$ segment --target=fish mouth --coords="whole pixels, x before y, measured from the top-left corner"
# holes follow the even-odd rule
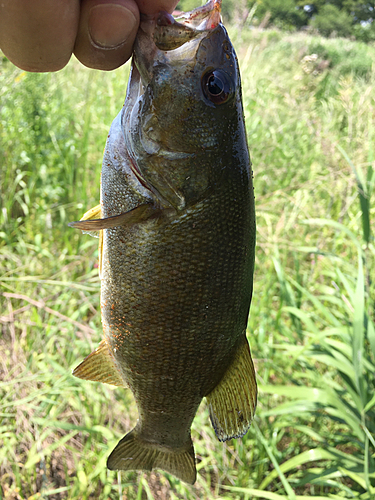
[[[208,32],[216,28],[221,23],[221,0],[209,0],[206,4],[189,12],[179,14],[175,19],[170,13],[163,11],[153,18],[143,17],[136,38],[127,92],[121,119],[121,126],[125,142],[131,170],[138,182],[152,193],[156,203],[170,207],[171,205],[147,179],[143,174],[138,162],[136,141],[141,144],[145,152],[150,155],[155,155],[172,161],[190,157],[193,154],[183,151],[172,151],[163,147],[161,141],[155,140],[148,136],[141,127],[137,127],[142,110],[142,101],[155,72],[163,65],[169,65],[184,58],[189,63],[194,60],[198,45]],[[163,182],[176,201],[172,204],[176,207],[183,208],[185,200],[164,177]]]
[[[167,63],[169,59],[174,59],[169,52],[182,47],[187,41],[204,38],[205,32],[215,29],[221,22],[221,0],[209,0],[206,4],[189,12],[179,14],[176,18],[164,11],[160,12],[157,16],[152,18],[143,15],[135,43],[133,55],[132,67],[125,106],[134,105],[138,98],[142,96],[153,75],[153,67],[162,63]],[[194,54],[196,44],[192,44],[191,51]],[[180,57],[180,53],[176,51],[175,55],[176,59]]]
[[[209,0],[206,4],[189,12],[179,14],[176,18],[164,11],[161,11],[156,18],[147,18],[142,20],[140,26],[135,43],[134,50],[134,61],[140,73],[143,85],[146,86],[151,80],[153,73],[153,67],[181,57],[181,52],[185,53],[184,58],[189,58],[190,52],[193,57],[197,43],[189,45],[189,47],[181,48],[189,41],[194,41],[198,42],[204,37],[207,32],[215,29],[221,22],[221,0]],[[182,51],[170,52],[182,48]]]

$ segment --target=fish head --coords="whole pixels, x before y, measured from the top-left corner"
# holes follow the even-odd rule
[[[243,115],[242,111],[239,69],[236,56],[226,30],[220,21],[220,1],[211,0],[208,4],[182,16],[181,20],[176,20],[168,13],[160,13],[158,20],[142,22],[135,45],[131,76],[122,117],[122,127],[127,148],[133,164],[133,170],[143,184],[147,186],[161,205],[180,211],[200,201],[214,188],[225,168],[225,153],[231,154],[239,119]]]

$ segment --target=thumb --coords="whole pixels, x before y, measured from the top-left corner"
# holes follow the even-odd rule
[[[137,5],[134,0],[83,0],[81,4],[81,12],[77,36],[74,51],[77,58],[86,66],[97,69],[108,70],[114,69],[122,65],[131,55],[133,45],[139,24],[139,11]]]

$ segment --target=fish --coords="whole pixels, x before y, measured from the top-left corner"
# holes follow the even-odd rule
[[[221,21],[221,0],[210,0],[206,5],[175,17],[162,11],[155,19],[143,19],[136,38],[124,107],[113,122],[107,139],[102,166],[100,204],[70,226],[86,231],[99,231],[99,270],[101,278],[101,304],[103,339],[97,348],[75,368],[72,374],[84,380],[98,381],[131,389],[138,411],[138,419],[134,428],[121,439],[109,456],[106,466],[111,470],[144,470],[161,469],[191,485],[197,480],[196,461],[190,428],[201,402],[205,397],[214,430],[219,441],[242,437],[249,429],[257,403],[256,377],[246,332],[253,287],[256,225],[252,173],[245,128],[238,61],[227,32]]]

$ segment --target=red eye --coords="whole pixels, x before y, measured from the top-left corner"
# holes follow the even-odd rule
[[[233,90],[234,86],[228,74],[221,70],[215,70],[207,73],[203,76],[202,81],[202,87],[206,98],[215,104],[221,104],[227,101],[229,97],[233,94]]]

